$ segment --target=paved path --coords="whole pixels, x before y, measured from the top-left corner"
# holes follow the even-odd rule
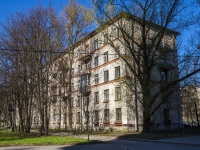
[[[200,146],[200,136],[196,136],[192,137],[187,137],[175,138],[167,139],[163,139],[157,140],[161,142],[173,143],[177,143],[187,145],[193,145]]]

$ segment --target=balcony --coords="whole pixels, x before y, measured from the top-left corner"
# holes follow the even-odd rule
[[[172,52],[176,50],[172,42],[171,44],[169,43],[162,43],[162,41],[158,47],[158,49],[157,49],[160,54],[166,54],[170,52]],[[157,45],[156,46],[157,42],[156,41],[153,45],[151,41],[147,41],[146,45],[148,49],[154,49]]]
[[[158,68],[163,69],[169,70],[173,68],[173,65],[166,60],[167,59],[161,58],[157,60],[156,63],[158,67]]]
[[[84,69],[79,72],[80,75],[84,75],[89,74],[90,75],[91,74],[91,70],[89,69]]]
[[[80,92],[84,94],[82,95],[89,95],[91,93],[91,89],[89,85],[85,85],[85,86],[80,87]]]
[[[79,61],[80,60],[84,62],[88,62],[91,58],[92,57],[91,53],[87,52],[83,54],[79,57]]]
[[[173,49],[172,45],[171,45],[165,44],[167,45],[160,45],[158,49],[158,52],[161,54],[167,54],[167,53],[175,51],[175,49]]]

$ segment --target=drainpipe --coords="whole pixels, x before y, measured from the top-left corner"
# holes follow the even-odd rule
[[[138,108],[137,103],[138,102],[137,99],[138,99],[137,90],[136,77],[134,74],[134,87],[133,87],[135,98],[134,96],[135,100],[134,98],[135,104],[135,131],[138,132],[139,131],[138,126],[138,110],[137,106]],[[132,19],[132,40],[134,40],[134,23]],[[136,70],[136,65],[134,60],[133,58],[133,63],[134,67],[133,65],[135,72]],[[132,48],[134,51],[134,44],[132,41]]]

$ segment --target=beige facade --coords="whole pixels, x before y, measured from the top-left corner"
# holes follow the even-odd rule
[[[87,122],[92,129],[97,129],[113,127],[119,129],[123,129],[128,127],[133,128],[135,124],[135,110],[134,93],[130,92],[130,88],[128,88],[127,82],[130,83],[133,81],[133,76],[128,69],[121,57],[127,57],[127,60],[131,62],[131,55],[128,54],[124,45],[118,43],[118,39],[120,39],[120,33],[116,27],[121,21],[126,30],[130,30],[131,21],[125,19],[121,19],[114,25],[110,25],[101,30],[97,29],[75,45],[74,51],[68,51],[60,56],[52,62],[52,74],[50,78],[55,81],[51,85],[51,101],[49,105],[49,122],[50,128],[67,128],[69,124],[68,117],[72,116],[72,126],[76,129],[85,129]],[[161,45],[161,50],[164,54],[168,50],[166,58],[158,58],[152,72],[152,93],[156,92],[160,87],[160,85],[167,80],[172,80],[178,78],[178,67],[172,70],[168,69],[177,65],[176,39],[176,33],[171,31],[164,36]],[[165,116],[165,112],[170,108],[170,121],[174,126],[174,128],[178,128],[180,121],[180,111],[179,90],[175,88],[176,92],[171,95],[171,99],[169,103],[163,105],[151,120],[155,123],[154,128],[164,128],[164,123],[163,119]],[[65,83],[60,84],[60,79],[63,74],[62,69],[59,68],[59,61],[66,60],[67,64],[69,63],[69,53],[74,54],[72,68],[68,68],[68,66],[63,65],[66,70],[72,69],[72,78],[70,79],[66,75],[63,81],[67,84],[71,79],[71,86],[72,90],[71,95],[71,104],[68,103],[69,93],[67,92],[68,88],[64,86]],[[138,115],[139,119],[138,124],[142,126],[142,108],[138,101]],[[115,47],[119,48],[120,55],[117,54],[113,47],[108,44],[109,40],[114,41]],[[33,125],[37,126],[37,121],[39,117],[35,111],[33,118]],[[156,28],[151,30],[150,38],[156,31]],[[68,109],[70,104],[72,110],[70,116]],[[139,85],[138,86],[138,97],[141,97]],[[140,40],[139,34],[136,30],[135,35]],[[135,28],[141,28],[136,24],[134,24]],[[107,35],[112,35],[108,39]],[[170,70],[167,73],[166,70]],[[86,117],[88,117],[88,123]]]

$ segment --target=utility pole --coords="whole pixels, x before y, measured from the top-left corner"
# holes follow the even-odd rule
[[[82,90],[81,92],[82,88],[82,77],[80,77],[80,90],[79,88],[80,92],[80,122],[81,132],[82,130]]]
[[[138,128],[138,109],[137,106],[138,108],[137,103],[138,98],[137,91],[137,86],[136,81],[137,83],[136,78],[136,77],[134,74],[134,87],[135,101],[135,131],[138,132],[139,131]],[[135,60],[134,63],[134,69],[136,67],[135,64]]]
[[[80,101],[80,110],[81,108],[80,112],[81,110],[80,115],[80,120],[81,130],[82,132],[82,111],[83,113],[82,108],[82,94],[81,92]]]

